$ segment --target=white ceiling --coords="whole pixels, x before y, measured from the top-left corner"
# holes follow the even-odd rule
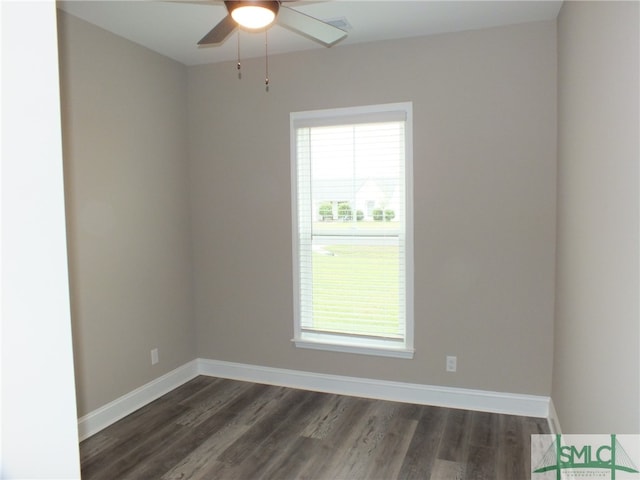
[[[344,45],[390,39],[411,37],[552,19],[556,18],[561,5],[561,0],[513,1],[403,1],[335,0],[331,1],[301,1],[286,3],[290,7],[322,20],[346,19],[351,26],[346,39],[331,48],[339,48]],[[187,65],[193,65],[233,60],[237,58],[237,40],[234,33],[223,46],[197,47],[197,42],[227,14],[222,0],[212,0],[200,2],[145,0],[129,1],[71,0],[57,2],[60,8],[71,14]],[[268,32],[269,55],[325,47],[275,24]],[[265,51],[265,34],[242,32],[240,38],[242,59],[263,56]]]

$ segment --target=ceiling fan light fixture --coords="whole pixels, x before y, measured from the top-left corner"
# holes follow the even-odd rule
[[[241,26],[248,29],[255,30],[261,29],[267,27],[274,21],[279,9],[279,3],[276,1],[226,1],[225,4],[232,18]]]

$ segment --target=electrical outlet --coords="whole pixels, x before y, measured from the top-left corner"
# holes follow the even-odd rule
[[[455,356],[447,356],[446,359],[446,371],[449,372],[456,372],[457,368],[457,357]]]
[[[155,348],[151,350],[151,364],[154,365],[158,363],[159,361],[158,348]]]

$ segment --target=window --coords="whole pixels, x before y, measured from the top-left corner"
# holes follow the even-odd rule
[[[413,358],[413,329],[412,164],[412,103],[400,103],[363,107],[291,113],[291,135],[295,306],[294,342],[298,347],[408,358]]]

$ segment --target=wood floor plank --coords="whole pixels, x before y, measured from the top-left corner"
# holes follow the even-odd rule
[[[351,438],[342,453],[331,463],[331,471],[335,478],[369,478],[375,470],[375,461],[386,435],[388,435],[390,430],[397,426],[396,420],[408,422],[398,414],[403,404],[380,401],[372,403],[356,428],[352,430]],[[416,429],[414,424],[412,430]]]
[[[225,412],[219,412],[203,422],[196,428],[185,427],[181,425],[168,437],[154,446],[152,451],[145,456],[144,461],[139,461],[117,477],[120,480],[156,479],[160,478],[191,452],[197,449],[209,438],[214,435],[230,422],[233,414]]]
[[[509,480],[517,478],[529,479],[530,471],[525,470],[526,467],[525,454],[524,450],[527,449],[526,454],[530,456],[529,451],[523,442],[524,436],[520,417],[511,415],[504,415],[499,418],[497,477],[500,480]]]
[[[254,444],[252,451],[246,451],[244,459],[232,470],[234,478],[246,478],[250,479],[269,478],[269,471],[282,470],[282,464],[286,463],[286,458],[297,455],[298,446],[300,439],[300,434],[306,426],[309,418],[309,414],[317,410],[326,399],[326,395],[309,392],[305,392],[287,411],[286,415],[281,416],[273,425],[270,432],[262,438],[258,444]],[[283,472],[285,478],[295,478],[294,472]]]
[[[518,417],[522,423],[522,434],[523,436],[521,442],[522,448],[527,452],[531,452],[531,444],[532,442],[531,435],[549,434],[549,428],[547,420],[545,419],[526,417]],[[529,454],[523,457],[524,470],[528,473],[532,472],[531,463],[531,455]]]
[[[421,480],[429,478],[438,450],[447,415],[447,409],[438,407],[426,406],[422,406],[418,422],[400,470],[398,474],[398,478],[403,479],[419,479]]]
[[[468,438],[470,431],[472,412],[466,410],[450,409],[448,413],[443,434],[437,456],[438,459],[456,462],[460,462],[464,461],[465,455],[465,450],[468,443]]]
[[[313,460],[321,446],[322,440],[315,438],[301,436],[296,439],[294,449],[287,454],[281,455],[278,461],[264,469],[259,475],[258,479],[295,479],[302,478],[301,472],[307,464]]]
[[[548,432],[547,420],[351,397],[199,376],[81,443],[80,448],[83,480],[294,480],[359,480],[417,479],[426,480],[513,480],[530,478],[530,435]]]
[[[465,466],[465,478],[468,480],[494,480],[496,477],[496,448],[488,446],[473,445],[469,445]]]
[[[224,382],[224,379],[199,375],[177,388],[171,391],[162,397],[162,400],[175,403],[182,403],[193,395],[220,382]]]
[[[226,380],[221,380],[210,384],[181,401],[180,404],[190,407],[187,413],[177,421],[184,426],[194,426],[205,419],[209,416],[226,407],[228,403],[235,401],[239,398],[242,398],[253,385],[240,382],[234,382]]]
[[[331,479],[336,478],[332,471],[335,469],[336,459],[342,455],[352,438],[352,432],[358,428],[373,401],[368,399],[353,397],[345,397],[343,400],[346,405],[339,418],[332,422],[332,427],[319,444],[314,456],[299,472],[299,478],[311,480]]]
[[[469,433],[469,444],[482,447],[497,447],[498,429],[498,416],[492,413],[484,412],[471,412],[471,429]]]
[[[429,478],[431,480],[466,480],[466,469],[464,464],[459,462],[437,459],[434,464],[433,469]],[[470,476],[468,480],[473,480]]]
[[[212,478],[209,472],[216,471],[215,465],[222,464],[216,460],[220,454],[247,431],[251,427],[246,422],[242,420],[241,415],[232,413],[221,412],[216,415],[228,415],[227,421],[222,428],[214,432],[211,432],[207,439],[181,459],[161,476],[161,480],[170,480],[203,479]]]
[[[119,442],[118,438],[109,435],[102,431],[80,443],[80,455],[86,463],[87,462],[94,457],[102,454],[110,448],[113,448]]]
[[[301,434],[304,437],[319,439],[324,439],[333,431],[344,416],[345,412],[349,405],[349,397],[337,395],[329,395],[324,403],[323,407],[319,409],[314,417],[309,419],[308,425]]]
[[[395,417],[386,430],[369,463],[368,468],[365,474],[365,478],[383,480],[397,478],[419,421],[400,414]]]
[[[120,479],[125,477],[129,471],[137,467],[138,465],[148,463],[156,451],[166,448],[166,443],[177,435],[182,435],[186,427],[178,425],[173,422],[168,423],[152,432],[145,438],[138,438],[136,443],[127,442],[120,445],[116,450],[110,461],[104,463],[92,464],[91,467],[82,469],[82,479],[105,480]]]
[[[194,427],[216,413],[222,410],[232,413],[241,412],[248,408],[257,409],[261,408],[276,394],[284,394],[286,390],[276,387],[272,387],[261,384],[250,384],[242,382],[227,381],[213,385],[214,389],[207,388],[192,397],[186,402],[191,408],[177,420],[178,424]]]
[[[264,417],[249,428],[246,433],[230,446],[220,455],[218,459],[223,462],[233,466],[238,465],[245,460],[247,453],[251,451],[259,445],[278,425],[292,408],[298,403],[304,401],[305,397],[308,397],[310,392],[295,390],[290,390],[280,403],[276,405],[270,415]]]
[[[212,478],[212,472],[225,464],[216,460],[221,454],[237,441],[255,424],[273,413],[268,405],[281,400],[289,390],[278,387],[255,386],[251,384],[247,384],[256,388],[246,390],[237,401],[229,404],[228,411],[219,412],[215,415],[229,414],[228,422],[219,430],[211,433],[208,439],[181,460],[171,469],[162,476],[162,480],[174,480],[190,478],[196,479],[203,478]],[[206,425],[197,427],[206,431]]]
[[[188,409],[162,397],[137,410],[129,415],[102,430],[99,434],[108,436],[119,439],[120,442],[124,442],[133,437],[139,436],[141,432],[141,428],[151,430],[166,422],[166,418],[173,415],[175,413],[180,414]],[[91,441],[91,437],[85,441]]]
[[[98,455],[83,460],[81,464],[83,480],[105,478],[109,478],[108,472],[115,468],[114,465],[122,465],[127,458],[131,462],[132,455],[143,453],[143,448],[154,449],[154,443],[161,441],[164,436],[173,434],[176,428],[174,421],[188,408],[177,405],[169,406],[156,402],[154,406],[148,408],[144,415],[132,415],[132,418],[127,417],[118,423],[123,435],[119,437],[119,441],[104,455]]]

